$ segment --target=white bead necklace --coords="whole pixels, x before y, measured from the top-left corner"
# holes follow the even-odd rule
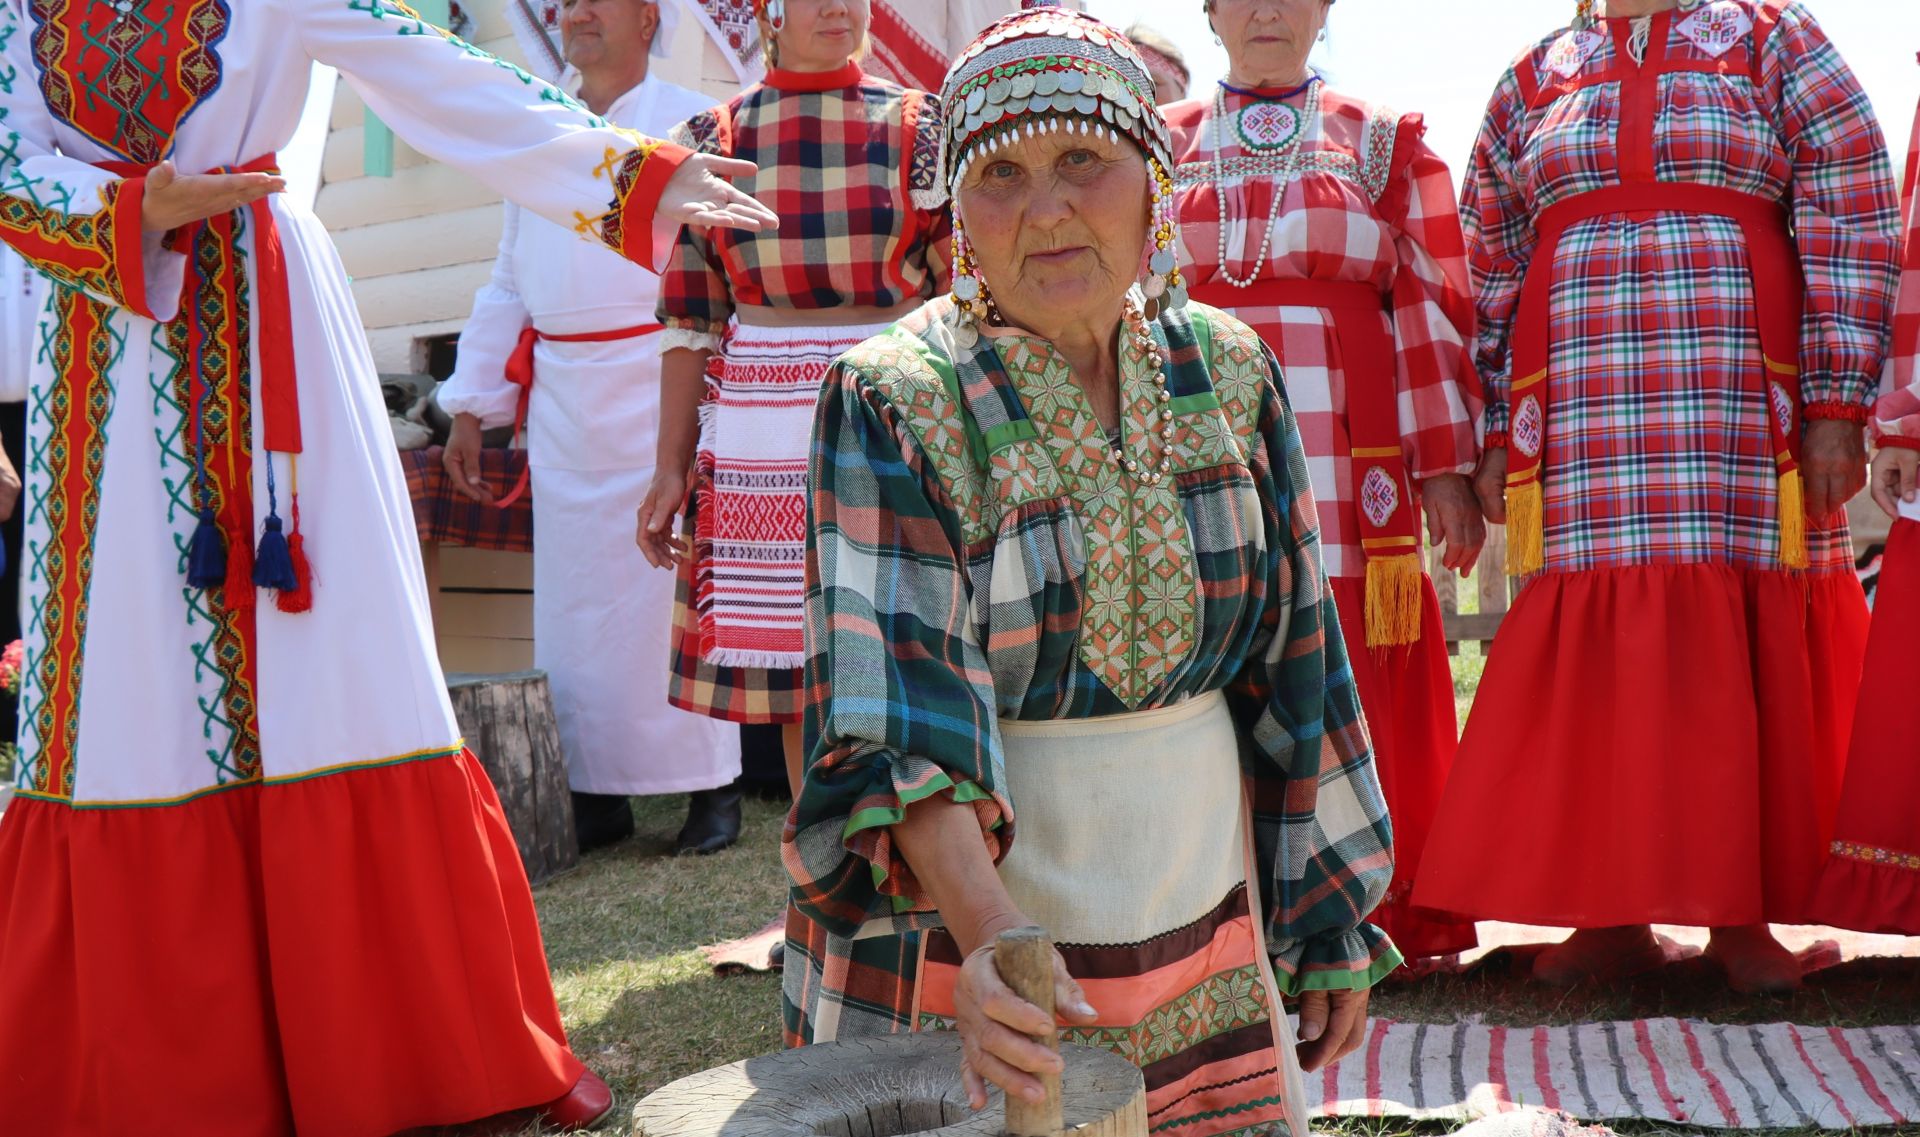
[[[1166,357],[1154,337],[1142,312],[1129,297],[1125,304],[1125,323],[1135,346],[1151,369],[1156,391],[1156,411],[1159,422],[1158,434],[1160,454],[1156,462],[1150,449],[1142,459],[1125,454],[1124,445],[1128,408],[1123,380],[1119,393],[1119,442],[1112,444],[1112,458],[1127,474],[1148,485],[1156,485],[1170,473],[1172,441],[1174,427],[1170,393],[1167,388],[1164,367]],[[1124,354],[1122,376],[1124,380]]]
[[[1235,276],[1229,268],[1228,255],[1229,214],[1226,193],[1223,124],[1225,120],[1225,88],[1217,85],[1213,110],[1213,180],[1219,207],[1218,250],[1218,273],[1220,278],[1232,286],[1246,288],[1261,278],[1273,243],[1277,221],[1287,187],[1299,169],[1299,158],[1308,134],[1314,129],[1320,100],[1320,82],[1311,81],[1301,115],[1301,127],[1283,146],[1278,157],[1279,165],[1274,177],[1274,190],[1261,246],[1249,274],[1244,279]]]

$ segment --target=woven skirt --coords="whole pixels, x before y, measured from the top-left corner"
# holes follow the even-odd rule
[[[700,410],[701,430],[687,524],[693,553],[680,567],[671,655],[670,704],[683,709],[741,723],[800,722],[803,704],[806,478],[814,413],[825,372],[840,354],[882,330],[886,325],[773,328],[738,325],[709,365],[709,390]]]

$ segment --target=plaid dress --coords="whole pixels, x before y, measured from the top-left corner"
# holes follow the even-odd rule
[[[941,119],[936,97],[867,76],[851,63],[838,73],[802,74],[775,69],[760,83],[676,128],[671,137],[694,150],[756,162],[759,172],[736,183],[780,214],[779,228],[761,233],[683,227],[662,279],[658,318],[666,327],[661,347],[714,351],[688,527],[695,555],[682,563],[676,594],[669,700],[677,707],[743,723],[797,722],[801,715],[799,674],[804,443],[769,439],[769,449],[796,455],[792,462],[757,462],[714,451],[715,439],[762,429],[805,434],[814,397],[810,384],[796,385],[789,366],[728,358],[734,312],[748,306],[819,311],[819,325],[841,325],[834,309],[852,306],[887,308],[931,296],[944,267],[951,224],[937,175]],[[725,626],[759,623],[779,626],[747,652],[736,647],[713,658],[724,621],[716,606],[744,617]],[[811,329],[752,329],[762,361],[779,335],[807,342]],[[792,658],[792,667],[757,665]]]
[[[955,349],[951,300],[941,299],[840,359],[829,378],[817,421],[812,471],[808,609],[811,766],[784,840],[800,920],[786,950],[786,1024],[789,1041],[911,1029],[918,977],[939,918],[889,830],[911,804],[938,793],[973,805],[988,849],[998,863],[1016,841],[1020,805],[1007,795],[1001,721],[1083,719],[1158,708],[1224,689],[1242,744],[1241,765],[1250,788],[1257,902],[1281,990],[1365,987],[1393,966],[1399,954],[1363,917],[1382,897],[1391,874],[1389,828],[1325,576],[1303,452],[1270,355],[1243,323],[1199,305],[1162,315],[1154,331],[1168,347],[1173,476],[1152,487],[1118,477],[1101,427],[1061,360],[1044,342],[1023,335],[983,339],[977,351]],[[1143,446],[1160,419],[1144,357],[1130,344],[1120,363],[1125,444]],[[1204,839],[1194,832],[1141,832],[1138,839],[1175,844]]]
[[[1885,353],[1896,271],[1896,199],[1886,148],[1865,93],[1803,5],[1785,0],[1692,0],[1640,23],[1623,17],[1557,33],[1525,52],[1497,86],[1462,194],[1479,303],[1478,367],[1488,389],[1487,446],[1507,446],[1516,318],[1529,273],[1549,273],[1544,450],[1544,571],[1529,580],[1502,623],[1423,861],[1415,902],[1461,915],[1587,928],[1657,922],[1719,926],[1804,921],[1837,803],[1867,624],[1845,524],[1807,519],[1807,572],[1783,566],[1772,376],[1795,360],[1763,353],[1759,314],[1783,297],[1755,289],[1762,250],[1733,217],[1672,207],[1605,212],[1569,224],[1550,263],[1534,254],[1543,212],[1592,191],[1624,188],[1629,202],[1703,188],[1782,206],[1802,286],[1798,348],[1801,418],[1865,421]],[[1514,463],[1540,438],[1540,406],[1513,423]],[[1605,808],[1606,840],[1592,839],[1595,809]]]
[[[1349,643],[1365,643],[1364,572],[1349,410],[1357,398],[1395,398],[1405,467],[1414,484],[1441,474],[1472,474],[1479,457],[1474,423],[1482,405],[1470,355],[1474,310],[1450,171],[1423,141],[1424,121],[1324,89],[1315,122],[1299,123],[1302,94],[1283,99],[1222,89],[1225,121],[1215,121],[1213,97],[1185,102],[1166,109],[1175,140],[1177,190],[1185,274],[1195,289],[1253,327],[1278,357],[1297,419],[1321,519],[1324,557]],[[1429,920],[1406,909],[1425,835],[1444,787],[1457,742],[1453,684],[1436,596],[1428,583],[1422,588],[1423,636],[1412,644],[1363,652],[1353,661],[1394,826],[1399,873],[1376,918],[1410,956],[1445,955],[1474,946],[1472,926]],[[1354,377],[1340,350],[1334,313],[1325,308],[1261,303],[1257,286],[1270,280],[1363,284],[1378,291],[1394,354],[1393,374]],[[1277,185],[1282,159],[1249,145],[1241,125],[1277,123],[1303,131],[1297,174]],[[1265,265],[1252,264],[1266,240],[1276,194],[1282,194]],[[1219,263],[1222,194],[1225,198],[1227,264]],[[1251,288],[1236,288],[1226,277],[1258,277]],[[1222,297],[1245,291],[1248,301],[1231,303]]]

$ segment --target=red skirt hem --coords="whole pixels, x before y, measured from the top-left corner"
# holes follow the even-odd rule
[[[1527,583],[1499,631],[1421,867],[1413,902],[1423,910],[1522,923],[1582,928],[1663,923],[1712,926],[1808,922],[1808,904],[1831,834],[1865,641],[1866,606],[1852,573],[1793,574],[1702,565],[1670,565],[1545,574]]]
[[[1368,916],[1409,959],[1456,954],[1477,947],[1477,934],[1472,921],[1457,921],[1415,910],[1409,902],[1429,832],[1454,760],[1458,735],[1452,675],[1438,599],[1429,580],[1424,580],[1421,638],[1413,644],[1392,648],[1366,649],[1364,611],[1365,585],[1363,577],[1334,577],[1331,584],[1374,753],[1375,766],[1388,808],[1394,837],[1395,876],[1387,899]]]
[[[1914,645],[1920,644],[1920,523],[1902,519],[1891,528],[1882,567],[1852,734],[1847,770],[1830,854],[1811,905],[1820,923],[1869,932],[1920,934],[1920,653]]]
[[[47,800],[18,800],[0,820],[0,1070],[0,1112],[18,1132],[74,1135],[117,1132],[133,1117],[145,1132],[320,1137],[381,1137],[410,1128],[467,1121],[550,1102],[566,1094],[585,1069],[567,1048],[524,871],[493,790],[471,754],[225,791],[164,808],[87,809]]]

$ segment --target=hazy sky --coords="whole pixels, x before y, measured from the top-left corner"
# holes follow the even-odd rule
[[[1570,20],[1574,0],[1336,0],[1329,25],[1329,39],[1314,57],[1340,88],[1358,97],[1426,114],[1430,142],[1458,173],[1468,154],[1487,100],[1501,73],[1521,49]],[[1915,0],[1809,0],[1809,6],[1860,78],[1874,103],[1898,163],[1904,160],[1920,90],[1920,3]],[[1085,0],[1089,12],[1122,26],[1141,19],[1180,43],[1194,71],[1193,95],[1210,94],[1210,84],[1226,70],[1226,57],[1208,29],[1200,0]]]

